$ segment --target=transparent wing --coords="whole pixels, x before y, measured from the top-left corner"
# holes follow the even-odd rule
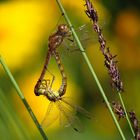
[[[72,111],[70,110],[72,109],[70,106],[71,109],[68,108],[68,106],[66,107],[63,103],[62,101],[58,101],[56,102],[58,109],[59,107],[60,113],[61,111],[61,115],[62,119],[61,117],[61,123],[66,124],[65,126],[72,126],[73,129],[78,132],[83,132],[84,130],[83,126],[80,121],[79,119],[75,114],[74,110]],[[64,121],[66,122],[63,122]]]
[[[92,23],[89,23],[85,24],[75,29],[76,32],[81,42],[85,49],[87,45],[88,47],[88,44],[92,44],[93,42],[93,44],[98,43],[98,38],[96,33],[94,32]],[[62,42],[62,47],[63,45],[65,49],[70,52],[80,51],[77,47],[76,48],[77,44],[72,34],[70,37],[64,39],[63,44]]]
[[[70,124],[67,120],[67,119],[64,115],[62,111],[60,111],[59,122],[60,122],[60,126],[65,127],[69,127],[70,125]],[[60,110],[60,109],[59,108],[59,110]]]
[[[93,29],[93,26],[91,22],[86,24],[85,24],[81,26],[76,30],[78,31],[76,31],[79,36],[81,41],[87,40],[87,41],[91,39],[95,39],[93,40],[95,41],[97,35],[96,34]]]
[[[79,106],[74,104],[71,99],[67,97],[63,97],[62,100],[65,104],[67,104],[73,108],[78,112],[82,114],[84,116],[89,119],[93,118],[93,117],[88,111],[83,108]]]
[[[60,115],[60,119],[59,117],[60,121],[60,125],[64,127],[66,127],[70,126],[70,124],[65,115],[64,116],[65,111],[67,115],[70,116],[74,116],[76,114],[76,110],[67,104],[63,103],[60,99],[59,103],[57,103],[57,107],[59,108],[60,112],[59,111]]]
[[[58,114],[56,111],[56,109],[54,103],[55,102],[50,102],[48,106],[47,111],[43,120],[41,124],[44,128],[46,128],[56,121],[57,120],[59,115]]]

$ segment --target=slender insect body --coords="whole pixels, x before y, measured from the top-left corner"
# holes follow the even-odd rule
[[[61,96],[65,94],[66,89],[67,85],[67,78],[64,72],[64,69],[62,63],[61,65],[61,61],[59,55],[56,51],[57,48],[60,47],[61,43],[62,43],[64,38],[67,37],[69,37],[71,34],[69,29],[67,25],[65,24],[60,24],[58,27],[57,33],[56,31],[53,35],[52,34],[49,38],[49,40],[48,47],[49,47],[46,58],[44,66],[41,74],[39,79],[36,84],[34,90],[35,95],[38,96],[42,94],[42,95],[45,93],[40,93],[44,91],[40,90],[42,85],[42,82],[44,79],[47,68],[51,57],[54,56],[56,60],[57,64],[62,76],[62,85],[60,87],[59,91]]]
[[[62,83],[58,91],[60,95],[61,96],[65,94],[67,86],[67,78],[65,74],[64,69],[59,56],[58,52],[55,51],[54,55],[58,66],[62,76]]]
[[[48,44],[49,48],[49,52],[50,51],[56,50],[57,47],[59,47],[63,40],[63,37],[61,35],[57,35],[57,33],[49,37],[49,46]]]
[[[62,115],[62,113],[65,118],[63,121],[67,120],[66,125],[68,126],[72,126],[75,131],[82,132],[83,130],[82,126],[79,119],[76,115],[76,113],[77,111],[83,114],[87,117],[87,113],[89,117],[89,113],[81,107],[72,104],[68,101],[67,101],[65,97],[61,97],[65,94],[67,86],[67,79],[66,75],[64,71],[64,67],[63,67],[58,51],[57,53],[57,48],[60,47],[60,46],[63,41],[65,37],[70,37],[71,34],[67,25],[63,24],[62,24],[58,26],[58,28],[57,32],[50,36],[49,39],[48,47],[49,47],[46,58],[44,66],[41,74],[40,77],[35,86],[34,91],[37,96],[42,95],[44,95],[50,102],[47,112],[42,122],[42,124],[45,127],[49,126],[50,124],[54,122],[54,121],[49,122],[48,118],[52,118],[53,117],[52,115],[50,116],[51,113],[49,112],[54,111],[52,110],[54,102],[60,112],[59,114],[61,115],[60,118],[61,118]],[[54,76],[53,79],[50,84],[50,79],[44,79],[47,68],[50,60],[53,55],[55,59],[62,77],[62,82],[60,88],[56,91],[55,91],[52,89],[52,85],[54,80]],[[65,124],[61,119],[60,119],[60,124]]]
[[[34,92],[36,96],[39,96],[40,94],[41,93],[37,91],[39,90],[41,85],[42,85],[42,82],[44,78],[47,68],[48,65],[51,57],[51,53],[52,52],[48,51],[46,57],[44,66],[39,79],[36,84],[34,88]]]
[[[70,30],[66,24],[60,24],[58,27],[58,29],[56,33],[55,33],[49,37],[49,48],[51,51],[56,50],[56,48],[60,46],[63,41],[64,38],[70,36],[71,35]]]

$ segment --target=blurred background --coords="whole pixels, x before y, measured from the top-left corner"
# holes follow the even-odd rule
[[[49,101],[45,98],[40,96],[36,97],[33,91],[35,85],[40,75],[44,62],[45,57],[47,50],[48,37],[56,30],[58,24],[65,23],[57,4],[56,1],[32,0],[0,0],[0,53],[8,66],[37,118],[41,122],[45,115]],[[99,23],[102,30],[108,46],[113,54],[117,54],[118,65],[123,83],[125,91],[122,95],[125,103],[128,110],[135,110],[138,118],[140,118],[140,106],[139,102],[140,96],[140,44],[140,0],[131,1],[129,0],[120,1],[122,0],[107,1],[100,0],[92,2],[97,10],[99,17]],[[63,45],[59,52],[68,78],[68,86],[66,95],[75,100],[75,103],[83,107],[93,115],[93,120],[88,120],[80,115],[79,116],[85,129],[84,133],[76,133],[71,127],[67,128],[62,128],[59,123],[55,123],[46,129],[46,134],[50,140],[57,140],[55,139],[68,140],[72,139],[75,140],[119,140],[121,138],[104,103],[97,86],[88,69],[80,52],[77,51],[72,53],[66,51]],[[8,77],[0,64],[0,139],[5,140],[28,140],[32,139],[37,140],[41,140],[42,138],[40,134],[23,104],[16,92]],[[104,66],[104,59],[99,49],[99,45],[97,39],[96,34],[93,33],[92,35],[80,36],[81,40],[84,44],[88,56],[93,66],[105,92],[110,102],[114,100],[118,100],[117,92],[110,87],[110,79]],[[89,20],[84,12],[85,9],[83,0],[70,1],[66,0],[62,0],[62,3],[75,29],[85,24],[89,25],[90,21]],[[55,75],[54,89],[58,89],[61,83],[61,75],[53,58],[49,65],[49,71]],[[127,123],[125,119],[121,119],[120,124],[127,138],[130,139],[131,133]],[[80,31],[79,35],[84,35],[84,32],[91,32],[86,28]],[[82,38],[88,38],[83,41]],[[71,45],[65,44],[69,47]]]

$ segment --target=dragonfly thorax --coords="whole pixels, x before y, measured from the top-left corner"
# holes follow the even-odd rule
[[[54,102],[61,99],[61,98],[58,92],[57,91],[49,90],[46,92],[46,96],[50,101],[54,101]]]
[[[48,45],[51,52],[54,50],[56,50],[56,48],[60,46],[63,41],[64,38],[67,37],[71,36],[71,34],[70,30],[66,24],[60,24],[58,27],[57,31],[53,34],[50,36],[49,37],[49,45]]]

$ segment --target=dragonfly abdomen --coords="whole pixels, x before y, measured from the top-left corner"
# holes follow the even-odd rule
[[[54,56],[56,60],[57,64],[62,76],[62,83],[60,87],[58,93],[59,91],[60,96],[64,95],[66,91],[67,85],[67,78],[64,71],[64,67],[63,66],[59,55],[57,51],[54,51]]]

